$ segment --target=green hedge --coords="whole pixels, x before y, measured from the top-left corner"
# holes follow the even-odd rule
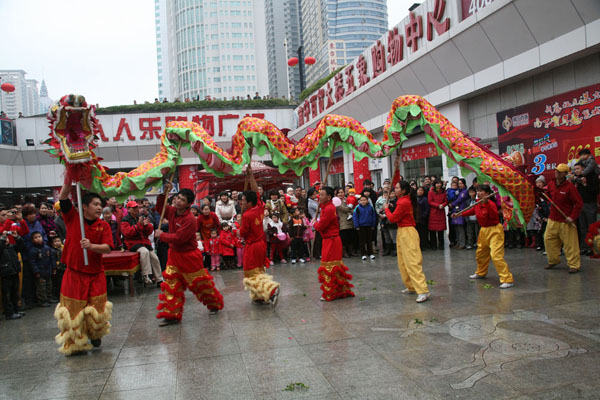
[[[341,70],[345,67],[343,66],[342,66],[325,77],[319,80],[301,92],[301,93],[298,100],[303,101],[308,97],[314,92],[323,86]]]
[[[295,107],[296,103],[283,99],[259,99],[255,100],[228,100],[224,101],[220,100],[206,101],[179,102],[171,103],[151,103],[131,105],[121,105],[117,106],[101,107],[97,109],[97,114],[109,114],[139,112],[156,112],[183,111],[205,109],[233,109],[240,108],[244,109],[253,108]]]

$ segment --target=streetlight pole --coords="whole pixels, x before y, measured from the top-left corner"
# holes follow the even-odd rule
[[[301,92],[305,89],[304,76],[303,58],[302,55],[303,46],[299,46],[297,51],[299,63],[300,85],[300,92]]]

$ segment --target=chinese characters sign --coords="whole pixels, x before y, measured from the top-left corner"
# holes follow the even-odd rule
[[[435,0],[432,10],[425,12],[425,7],[419,7],[416,12],[410,12],[407,21],[393,28],[378,40],[352,63],[339,71],[327,84],[308,98],[304,102],[296,111],[298,118],[298,126],[302,126],[330,107],[346,98],[361,88],[367,85],[390,68],[404,60],[405,55],[416,52],[423,47],[423,40],[431,41],[449,30],[451,21],[446,14],[446,0]]]
[[[243,118],[248,116],[265,119],[265,113],[241,110],[230,110],[219,113],[188,113],[184,115],[172,116],[167,113],[137,114],[106,115],[102,114],[98,115],[99,123],[99,141],[104,142],[135,141],[159,141],[164,128],[169,121],[192,121],[202,126],[218,142],[220,137],[225,140],[225,136],[231,137],[236,131],[237,125]]]
[[[434,157],[438,155],[438,152],[434,144],[430,143],[420,145],[404,149],[402,149],[401,157],[403,162],[416,160],[421,159]]]
[[[537,175],[551,172],[557,164],[570,162],[578,158],[578,152],[584,148],[589,148],[596,158],[600,157],[600,84],[585,87],[533,103],[498,113],[497,118],[499,149],[501,153],[509,154],[515,151],[520,151],[525,156],[525,162],[532,173]]]

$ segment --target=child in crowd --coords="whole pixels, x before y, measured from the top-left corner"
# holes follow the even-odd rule
[[[220,271],[221,256],[221,252],[218,235],[218,231],[215,229],[211,229],[210,236],[207,242],[206,249],[207,250],[211,260],[211,271],[215,270]]]
[[[31,237],[33,246],[29,251],[29,259],[31,264],[38,301],[42,307],[51,307],[50,301],[52,300],[52,282],[51,277],[56,271],[56,265],[51,253],[50,247],[43,242],[43,238],[41,232],[34,232]]]
[[[235,236],[231,230],[228,222],[222,222],[221,227],[221,231],[219,237],[219,242],[223,259],[224,267],[226,269],[233,269],[235,260]]]
[[[476,245],[477,240],[479,232],[479,226],[476,215],[471,215],[466,218],[466,224],[467,242],[466,249],[468,250],[473,249]],[[475,187],[471,186],[468,190],[469,199],[467,203],[467,207],[469,207],[476,203],[477,199],[477,191]]]
[[[538,251],[544,251],[545,255],[544,235],[546,228],[548,219],[550,212],[550,206],[546,199],[541,196],[540,195],[536,204],[536,211],[539,216],[541,220],[541,226],[537,234],[536,241],[537,246],[536,249]],[[546,182],[544,176],[540,175],[536,180],[535,184],[538,189],[542,190],[546,187]]]
[[[281,263],[286,264],[287,262],[283,254],[284,249],[287,242],[287,233],[286,235],[287,227],[279,220],[279,216],[277,213],[273,213],[269,221],[268,220],[267,233],[269,238],[270,246],[270,264],[274,266],[274,257],[278,256]]]
[[[233,233],[234,231],[236,249],[237,265],[238,269],[243,267],[243,257],[244,249],[245,245],[244,240],[240,235],[241,223],[241,219],[242,215],[240,213],[236,215],[236,220],[233,225]]]
[[[303,239],[304,245],[303,249],[305,256],[305,261],[310,261],[312,254],[312,242],[315,236],[314,234],[313,227],[311,221],[307,217],[305,212],[301,210],[300,212],[300,216],[306,228],[304,231]]]
[[[302,218],[300,214],[300,210],[297,208],[293,208],[291,212],[292,216],[289,221],[289,227],[288,231],[291,238],[291,263],[295,264],[297,258],[301,263],[305,263],[304,256],[304,242],[303,240],[306,227]]]
[[[62,285],[62,278],[66,269],[66,265],[62,261],[63,244],[61,238],[57,236],[55,232],[53,230],[48,234],[50,247],[52,257],[56,267],[56,273],[52,275],[53,300],[51,301],[53,302],[59,299],[60,295],[60,289]]]
[[[369,200],[367,196],[363,194],[360,199],[358,205],[355,209],[353,215],[353,220],[355,228],[358,229],[359,235],[359,246],[362,256],[362,260],[367,260],[368,255],[373,261],[375,258],[373,251],[372,242],[373,244],[372,235],[373,229],[376,225],[377,219],[374,208],[369,204]]]

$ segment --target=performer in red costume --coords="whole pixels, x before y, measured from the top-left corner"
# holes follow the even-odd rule
[[[249,291],[250,297],[254,302],[269,303],[275,308],[279,295],[279,283],[272,280],[272,276],[265,273],[265,266],[269,267],[269,260],[266,254],[267,246],[263,229],[264,205],[257,195],[258,187],[251,170],[250,165],[247,168],[247,173],[250,183],[251,191],[244,191],[241,199],[242,217],[240,236],[245,240],[245,247],[243,257],[244,282],[245,289]]]
[[[342,261],[343,249],[341,239],[339,235],[339,223],[335,206],[332,201],[334,194],[333,188],[326,186],[321,189],[319,199],[321,212],[319,220],[313,222],[314,228],[321,234],[322,242],[321,262],[318,272],[321,285],[322,294],[321,301],[329,301],[354,295],[351,289],[354,285],[350,283],[352,276],[348,272],[348,267],[344,265]]]
[[[71,182],[65,182],[62,187],[59,198],[67,235],[62,257],[62,261],[67,267],[62,280],[60,299],[54,314],[61,332],[56,337],[56,342],[62,346],[58,350],[66,356],[100,346],[102,337],[110,332],[112,311],[112,303],[107,301],[106,280],[102,264],[102,254],[110,253],[113,244],[111,228],[107,223],[99,218],[102,212],[102,202],[100,196],[94,193],[87,193],[82,198],[85,235],[85,239],[82,239],[79,214],[69,199],[71,188]],[[88,252],[88,265],[84,264],[83,248]]]
[[[158,197],[156,206],[157,212],[162,213],[162,207],[166,207],[165,215],[169,223],[169,233],[155,230],[155,237],[169,245],[167,266],[163,273],[164,281],[161,285],[162,292],[159,296],[160,303],[157,308],[161,312],[157,313],[157,318],[163,318],[159,326],[175,324],[181,321],[185,299],[184,292],[186,287],[209,309],[211,314],[215,314],[223,308],[223,297],[215,287],[212,276],[207,272],[203,265],[203,256],[199,249],[195,235],[197,228],[196,220],[190,211],[195,195],[190,189],[183,189],[173,198],[173,206],[165,205],[165,194]],[[171,183],[166,183],[163,193],[169,193],[171,189]]]

